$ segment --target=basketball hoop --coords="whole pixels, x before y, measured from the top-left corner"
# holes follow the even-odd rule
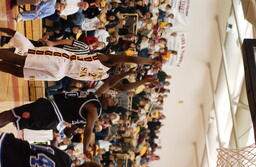
[[[226,148],[221,148],[217,149],[218,153],[217,167],[256,167],[256,145],[254,144],[252,145],[236,149]]]

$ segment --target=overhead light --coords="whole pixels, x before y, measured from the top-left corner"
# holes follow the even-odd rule
[[[227,20],[226,28],[226,32],[233,32],[233,25],[234,27],[233,23],[234,25],[234,20],[233,16],[229,16],[229,18]]]
[[[178,102],[179,104],[183,104],[185,102],[183,100],[179,100]]]

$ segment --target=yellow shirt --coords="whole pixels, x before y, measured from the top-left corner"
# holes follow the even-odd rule
[[[76,35],[76,40],[80,39],[79,38],[82,34],[82,32],[78,33]]]
[[[160,113],[161,112],[157,111],[156,112],[155,111],[151,117],[152,118],[158,118]]]
[[[94,155],[98,155],[99,147],[97,144],[95,150],[91,151],[90,150],[90,154],[93,158]]]
[[[128,48],[125,52],[126,55],[129,56],[134,56],[135,54],[135,52],[133,50],[129,49]]]
[[[168,60],[171,56],[171,54],[172,53],[168,52],[166,54],[161,57],[165,60]]]
[[[133,136],[137,135],[140,131],[140,127],[137,127],[133,132]]]
[[[164,28],[167,24],[167,22],[161,22],[159,26],[162,28]]]
[[[105,0],[101,0],[100,5],[103,9],[106,5],[106,1]]]
[[[140,155],[142,156],[147,152],[148,148],[149,147],[145,146],[141,148],[140,151]]]
[[[138,86],[138,87],[133,90],[135,90],[135,94],[139,94],[141,92],[145,89],[145,86],[143,85],[142,85]]]

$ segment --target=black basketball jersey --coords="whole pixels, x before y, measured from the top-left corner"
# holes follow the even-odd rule
[[[64,121],[75,124],[78,123],[85,122],[85,119],[86,111],[83,107],[88,103],[94,103],[98,110],[98,116],[100,116],[102,108],[101,104],[97,97],[92,92],[88,92],[84,91],[85,92],[68,92],[64,94],[55,95],[54,97],[54,101],[52,101],[52,103],[55,109],[55,111],[60,121]]]
[[[21,139],[16,139],[13,134],[3,133],[2,133],[0,138],[1,158],[1,167],[71,167],[72,161],[70,157],[64,152],[54,147],[46,145],[32,145],[25,141],[19,140]]]

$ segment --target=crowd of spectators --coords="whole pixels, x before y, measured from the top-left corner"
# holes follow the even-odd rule
[[[157,1],[151,0],[76,0],[18,0],[16,5],[29,4],[35,5],[34,10],[21,12],[16,18],[17,21],[22,21],[43,18],[44,26],[44,35],[42,39],[38,41],[31,41],[36,46],[52,46],[59,47],[79,55],[93,53],[111,54],[115,56],[121,55],[150,58],[161,63],[157,66],[145,65],[140,65],[132,63],[120,64],[110,69],[109,75],[116,75],[131,68],[137,68],[137,73],[124,79],[118,84],[107,92],[104,96],[108,96],[110,107],[103,108],[103,112],[96,123],[94,130],[94,136],[89,147],[90,153],[84,155],[82,150],[83,130],[84,124],[80,122],[68,125],[62,132],[55,131],[53,144],[59,148],[66,151],[72,158],[76,165],[81,164],[85,161],[95,161],[105,167],[116,167],[120,166],[133,167],[147,167],[151,161],[159,160],[160,158],[155,152],[162,147],[159,142],[159,134],[160,130],[163,125],[162,120],[166,118],[163,110],[163,106],[165,99],[170,92],[169,88],[171,76],[166,73],[162,68],[169,60],[173,55],[177,55],[178,51],[173,49],[173,45],[172,40],[178,33],[171,31],[176,19],[170,1],[166,0],[161,0]],[[65,77],[54,85],[46,87],[46,96],[51,98],[51,96],[65,92],[76,91],[95,91],[105,81],[80,81]]]

